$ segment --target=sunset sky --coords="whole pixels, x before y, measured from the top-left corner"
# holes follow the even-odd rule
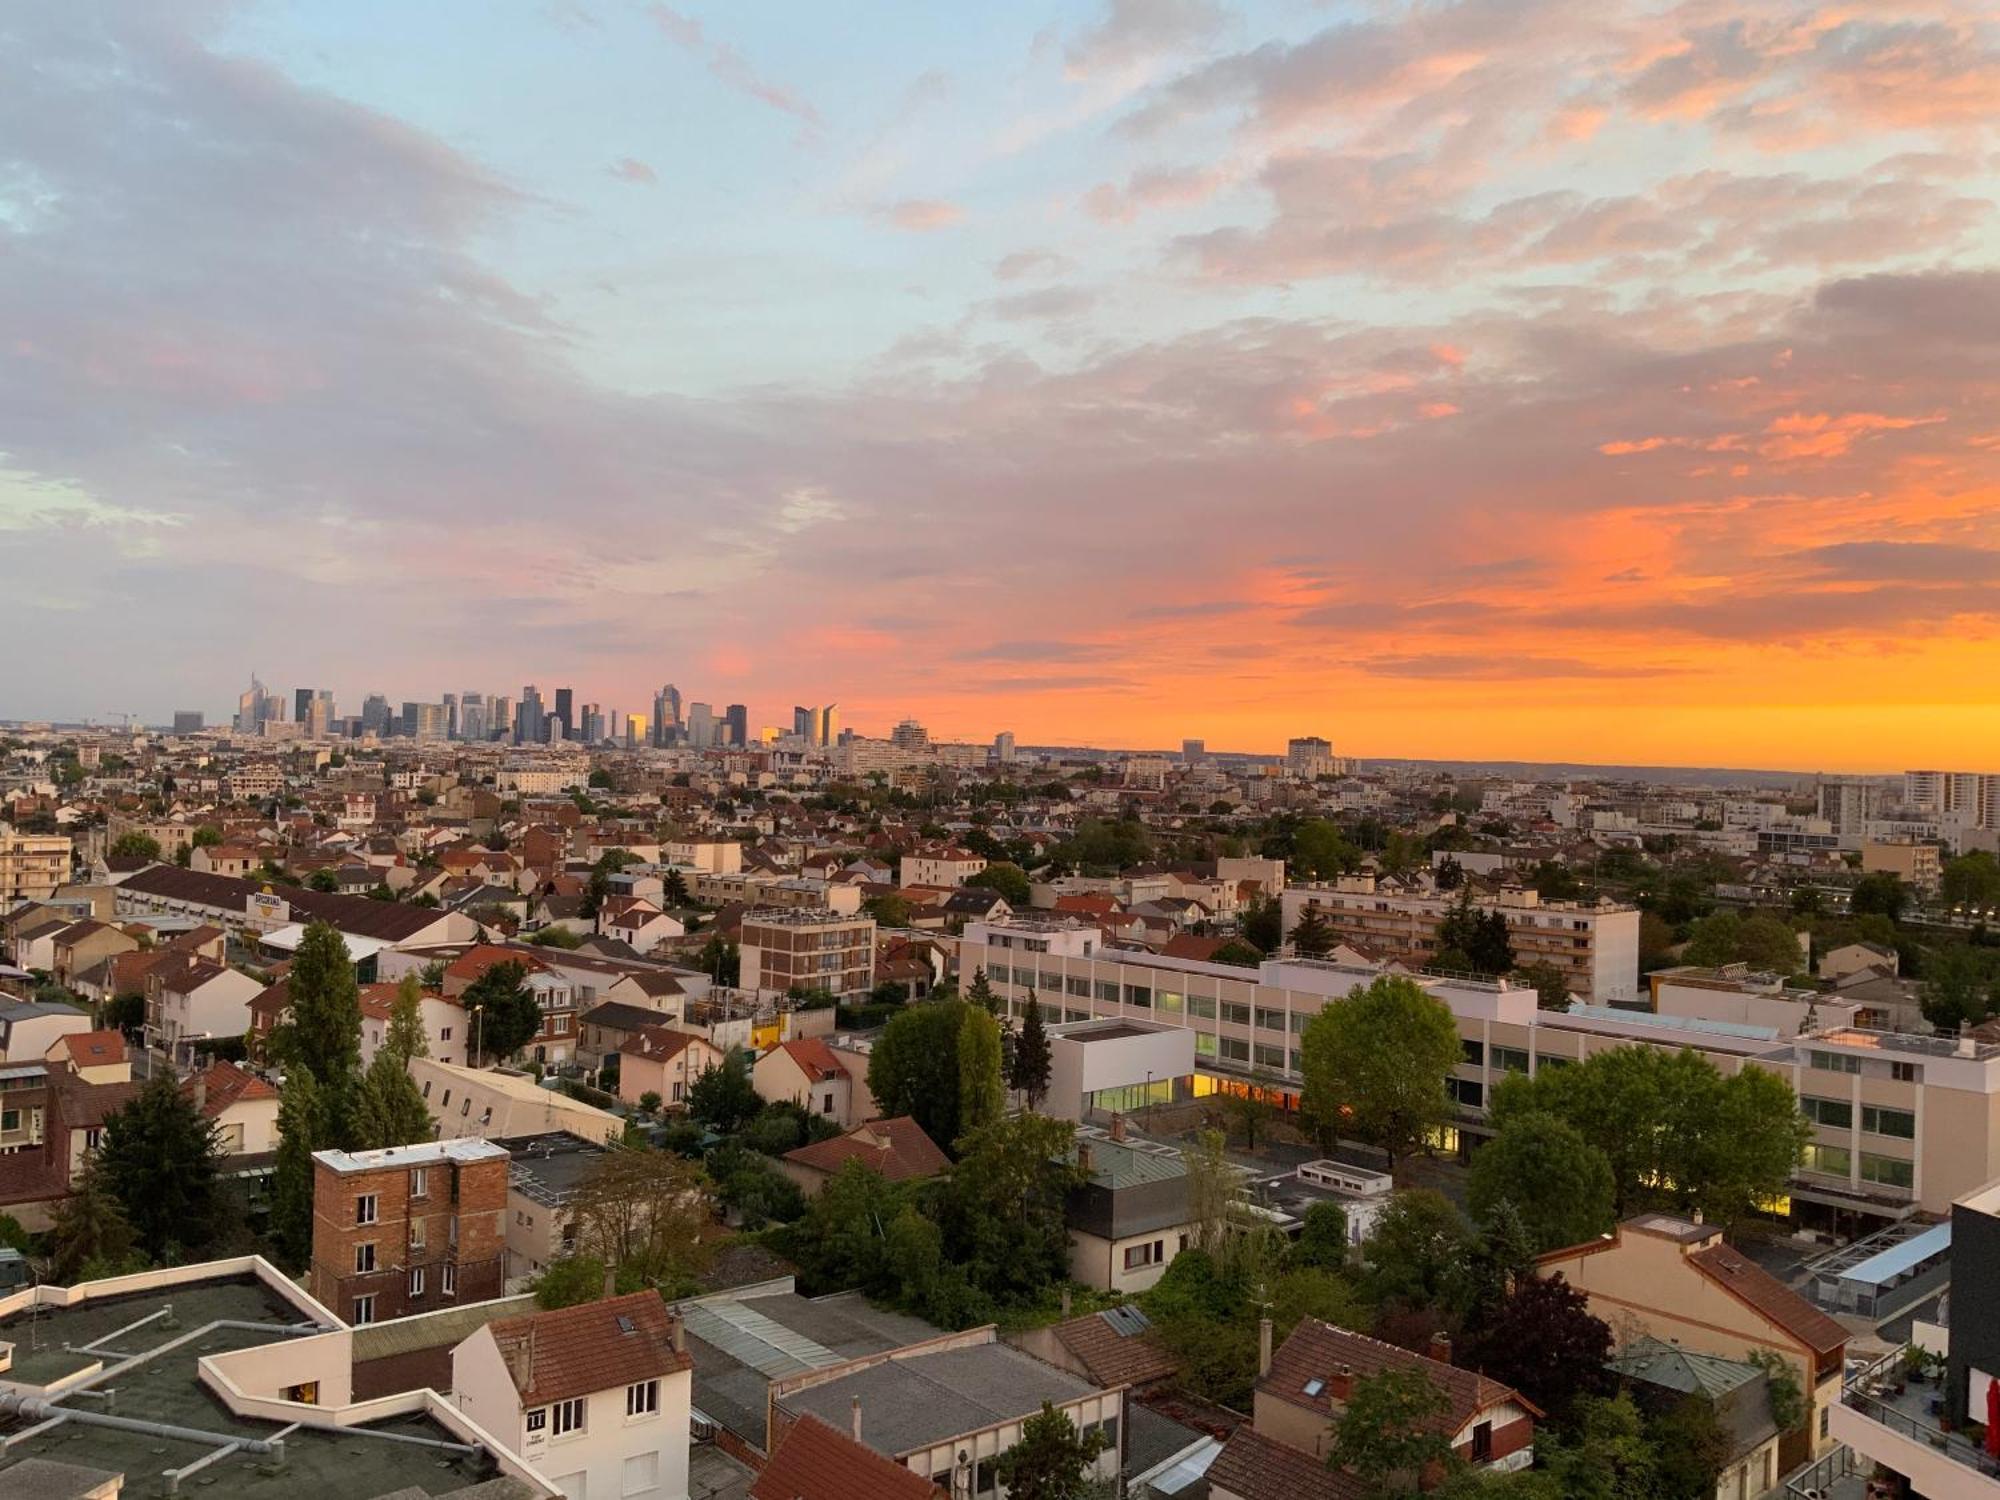
[[[868,733],[913,713],[937,736],[1268,750],[1315,732],[1351,754],[1869,769],[2000,769],[2000,26],[1991,1],[1370,4],[1204,0],[629,3],[625,0],[67,0],[0,11],[0,717],[222,714],[248,678],[398,699],[573,684],[579,698],[642,713],[659,682],[772,723],[829,698]]]

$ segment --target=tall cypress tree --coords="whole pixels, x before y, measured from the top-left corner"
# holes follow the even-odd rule
[[[1025,1096],[1030,1109],[1038,1111],[1049,1089],[1051,1073],[1051,1050],[1038,997],[1031,989],[1025,1008],[1021,1031],[1013,1050],[1013,1066],[1009,1084]]]
[[[302,1267],[310,1258],[313,1216],[313,1151],[318,1148],[322,1125],[319,1089],[310,1069],[296,1066],[285,1078],[278,1120],[279,1140],[272,1186],[271,1228],[285,1262],[291,1267]]]
[[[310,1069],[319,1088],[319,1147],[353,1148],[357,1142],[361,1013],[353,964],[340,933],[328,923],[317,921],[306,926],[289,975],[296,1065],[291,1072]]]
[[[221,1148],[213,1125],[181,1089],[169,1070],[156,1073],[140,1092],[106,1118],[97,1163],[104,1185],[123,1209],[142,1251],[155,1261],[201,1258],[225,1228],[217,1166]]]

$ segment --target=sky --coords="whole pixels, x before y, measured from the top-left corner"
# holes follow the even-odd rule
[[[830,699],[864,732],[915,715],[939,737],[1268,750],[1313,733],[1356,755],[1857,769],[2000,768],[2000,30],[1984,0],[1883,0],[1861,4],[1489,0],[1404,4],[1152,0],[663,4],[624,0],[69,0],[0,7],[0,716],[160,720],[180,706],[222,714],[248,679],[404,699],[573,685],[579,700],[644,713],[660,682],[771,724]]]

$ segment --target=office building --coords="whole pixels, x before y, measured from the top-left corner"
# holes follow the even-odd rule
[[[1205,741],[1201,739],[1184,739],[1182,747],[1182,760],[1185,765],[1197,765],[1205,756],[1206,752]]]
[[[553,716],[560,728],[559,732],[553,732],[548,736],[552,740],[571,740],[577,738],[577,723],[573,709],[573,691],[567,687],[560,687],[555,690]]]
[[[838,742],[841,733],[839,707],[837,703],[829,703],[819,710],[817,739],[820,746],[830,748]]]
[[[200,710],[176,710],[173,716],[173,734],[184,735],[202,732],[205,726],[205,714]]]
[[[866,994],[873,988],[876,924],[871,917],[840,914],[821,906],[817,908],[758,908],[744,914],[739,940],[741,988],[765,999],[794,992],[827,992],[843,998]]]
[[[724,713],[723,720],[726,733],[725,741],[729,746],[742,747],[749,743],[747,707],[741,703],[729,704]]]
[[[992,759],[996,765],[1012,764],[1016,757],[1016,737],[1013,731],[1002,731],[994,737]]]
[[[704,749],[716,744],[716,725],[711,704],[696,701],[688,706],[687,741],[693,748]]]
[[[911,718],[906,718],[895,726],[891,734],[891,744],[899,749],[908,751],[921,750],[929,745],[929,736],[924,726]]]
[[[476,692],[465,692],[459,696],[459,717],[456,736],[467,743],[481,743],[487,738],[486,704],[483,694]]]
[[[792,712],[792,734],[809,742],[817,741],[817,709],[805,706],[795,706]]]
[[[648,743],[648,721],[644,715],[633,714],[626,716],[624,741],[626,749],[634,749]]]
[[[514,728],[516,707],[511,698],[505,695],[496,695],[490,702],[486,717],[487,739],[502,741],[509,739]]]
[[[362,732],[379,738],[388,736],[391,726],[391,712],[386,697],[378,692],[365,697],[361,718]]]
[[[314,693],[313,688],[296,688],[294,695],[293,719],[300,724],[306,724],[311,718]]]
[[[1828,777],[1821,780],[1818,789],[1818,815],[1829,824],[1840,846],[1844,848],[1859,848],[1864,837],[1866,825],[1876,816],[1879,787],[1874,781],[1853,777]]]
[[[516,743],[525,744],[541,743],[546,737],[546,728],[543,701],[538,688],[532,684],[524,685],[515,713],[514,736]]]
[[[663,747],[672,743],[681,725],[682,702],[679,690],[670,683],[660,688],[653,698],[653,745]]]
[[[358,1152],[315,1151],[312,1261],[308,1283],[311,1294],[351,1324],[362,1325],[497,1297],[503,1293],[510,1153],[489,1141],[470,1137]]]

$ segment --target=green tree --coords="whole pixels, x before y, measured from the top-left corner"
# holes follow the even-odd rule
[[[991,889],[999,893],[1010,907],[1018,911],[1026,911],[1031,899],[1029,878],[1020,865],[1006,861],[990,862],[985,869],[969,877],[964,884]]]
[[[1274,1101],[1276,1082],[1269,1074],[1260,1070],[1254,1072],[1246,1084],[1227,1086],[1221,1096],[1221,1106],[1227,1118],[1241,1129],[1245,1147],[1254,1151],[1263,1127],[1278,1113]]]
[[[1332,951],[1337,939],[1331,925],[1316,905],[1307,904],[1291,931],[1291,942],[1296,955],[1306,958],[1322,958]]]
[[[1336,1125],[1388,1152],[1392,1162],[1419,1146],[1431,1132],[1451,1119],[1453,1106],[1444,1081],[1463,1055],[1456,1023],[1448,1007],[1411,979],[1385,974],[1310,1018],[1301,1039],[1302,1110],[1322,1133],[1330,1135]]]
[[[1744,918],[1732,912],[1719,912],[1695,922],[1682,957],[1685,963],[1714,967],[1735,963],[1747,964],[1754,970],[1790,976],[1807,968],[1807,960],[1794,932],[1784,921],[1763,913]]]
[[[784,1230],[778,1248],[799,1267],[804,1289],[815,1295],[858,1288],[872,1296],[893,1297],[898,1291],[886,1267],[884,1229],[900,1212],[906,1191],[887,1182],[877,1170],[855,1159],[844,1163],[809,1204],[804,1217]]]
[[[1051,1080],[1052,1052],[1038,997],[1031,988],[1024,1011],[1021,1032],[1014,1048],[1010,1085],[1024,1096],[1030,1110],[1038,1112],[1047,1096]]]
[[[539,1032],[542,1024],[541,1007],[526,980],[527,968],[521,961],[509,960],[492,964],[463,990],[459,1000],[473,1022],[472,1036],[481,1059],[505,1060],[514,1056]]]
[[[968,1132],[959,1143],[960,1161],[952,1173],[931,1189],[931,1213],[941,1228],[946,1261],[963,1269],[971,1287],[1000,1307],[1032,1302],[1067,1275],[1070,1246],[1066,1217],[1067,1195],[1085,1176],[1074,1164],[1074,1128],[1072,1123],[1029,1113],[1002,1117]]]
[[[169,1070],[160,1070],[132,1098],[106,1118],[96,1161],[107,1191],[118,1201],[133,1229],[138,1248],[154,1261],[171,1262],[200,1258],[226,1231],[218,1172],[221,1147],[214,1127],[180,1088]]]
[[[735,1134],[764,1107],[751,1078],[749,1057],[741,1047],[731,1047],[722,1064],[699,1075],[687,1091],[688,1114],[724,1135]]]
[[[1922,1012],[1926,1020],[1941,1030],[1954,1030],[1979,1023],[1989,1017],[2000,1004],[2000,975],[1990,949],[1976,949],[1965,942],[1947,942],[1930,949],[1924,957],[1919,993]]]
[[[1850,912],[1857,916],[1874,914],[1886,917],[1892,922],[1899,920],[1907,902],[1907,891],[1900,879],[1891,872],[1874,872],[1862,876],[1853,887],[1850,896]]]
[[[290,1070],[309,1068],[320,1086],[321,1138],[317,1147],[351,1148],[355,1143],[361,1016],[354,966],[340,932],[325,921],[313,921],[305,927],[287,980],[291,1004]]]
[[[580,909],[583,916],[594,920],[610,892],[610,877],[628,866],[640,862],[637,855],[626,849],[612,849],[604,852],[594,863],[587,882]]]
[[[1560,1011],[1567,1010],[1571,1000],[1571,992],[1567,976],[1559,967],[1546,961],[1535,961],[1516,970],[1514,977],[1535,990],[1539,1008]]]
[[[1455,1321],[1469,1303],[1473,1288],[1470,1273],[1478,1241],[1461,1212],[1441,1194],[1429,1189],[1406,1189],[1395,1192],[1378,1217],[1363,1251],[1366,1266],[1365,1287],[1378,1304],[1396,1303],[1409,1308],[1435,1308],[1450,1321]]]
[[[1468,1174],[1467,1201],[1474,1218],[1484,1224],[1500,1202],[1511,1202],[1521,1215],[1536,1251],[1542,1252],[1582,1243],[1609,1229],[1615,1220],[1615,1187],[1609,1159],[1564,1119],[1548,1113],[1528,1112],[1510,1117],[1506,1125],[1473,1155]]]
[[[1279,947],[1283,940],[1281,905],[1275,897],[1260,894],[1253,897],[1240,915],[1238,925],[1242,938],[1263,953],[1269,953]]]
[[[1350,1471],[1379,1490],[1400,1493],[1416,1491],[1425,1468],[1451,1459],[1451,1447],[1442,1422],[1451,1405],[1447,1396],[1421,1369],[1392,1365],[1375,1374],[1355,1380],[1328,1453],[1328,1466]]]
[[[52,1214],[49,1241],[51,1260],[49,1279],[65,1286],[143,1267],[144,1259],[137,1253],[137,1237],[118,1197],[110,1190],[96,1161],[88,1161],[72,1185],[70,1194],[58,1202]]]
[[[957,1057],[959,1072],[959,1124],[962,1132],[971,1133],[1001,1118],[1006,1109],[1005,1086],[1002,1074],[1002,1040],[999,1020],[980,1009],[969,1005],[964,1007],[957,1042]]]
[[[202,824],[195,829],[191,837],[191,845],[198,848],[220,846],[223,841],[223,831],[215,824]]]
[[[1538,1458],[1548,1470],[1564,1500],[1658,1500],[1655,1454],[1646,1437],[1642,1417],[1628,1394],[1608,1399],[1586,1397],[1578,1399],[1573,1425],[1575,1436],[1567,1441],[1537,1442]]]
[[[1992,908],[2000,905],[2000,860],[1988,851],[1976,850],[1947,861],[1941,870],[1940,895],[1946,905],[1954,907]]]
[[[1106,1447],[1106,1438],[1099,1428],[1080,1434],[1068,1416],[1043,1400],[1040,1412],[1024,1420],[1018,1441],[999,1456],[996,1471],[1011,1500],[1083,1500],[1089,1495],[1096,1462]]]
[[[692,902],[686,877],[680,869],[669,867],[662,877],[662,897],[664,905],[669,909],[685,908]]]
[[[359,1090],[356,1127],[359,1146],[364,1150],[409,1145],[431,1139],[434,1133],[428,1108],[403,1059],[384,1045],[366,1071]]]
[[[740,951],[737,944],[727,940],[718,933],[711,935],[703,945],[696,957],[696,966],[712,978],[716,985],[733,988],[740,984]]]
[[[323,893],[332,893],[339,891],[339,880],[331,868],[322,868],[312,872],[306,883],[309,889]]]
[[[1716,1493],[1717,1480],[1730,1455],[1730,1439],[1711,1401],[1703,1394],[1685,1396],[1652,1417],[1645,1426],[1656,1455],[1656,1488],[1661,1500],[1707,1500]]]
[[[554,1310],[600,1300],[605,1294],[605,1267],[603,1261],[594,1256],[570,1255],[551,1261],[532,1283],[532,1291],[538,1307],[544,1310]]]
[[[965,991],[963,999],[992,1016],[998,1017],[1005,1008],[992,987],[983,966],[977,968],[970,984]]]
[[[114,858],[158,861],[161,856],[161,845],[156,838],[137,830],[132,830],[122,834],[109,845],[108,854]]]
[[[909,1115],[939,1144],[949,1150],[963,1132],[960,1113],[961,1085],[958,1055],[959,1035],[968,1006],[965,1001],[947,1000],[913,1005],[891,1018],[871,1051],[868,1069],[868,1087],[883,1116]]]
[[[1499,910],[1484,911],[1474,906],[1468,888],[1440,923],[1437,941],[1438,954],[1449,952],[1464,957],[1473,972],[1488,975],[1506,974],[1516,966],[1506,919]],[[1434,957],[1434,966],[1447,967]]]
[[[1247,968],[1256,968],[1262,964],[1265,955],[1253,945],[1239,938],[1225,940],[1210,956],[1210,961]]]
[[[1338,1203],[1318,1200],[1308,1207],[1300,1232],[1292,1247],[1290,1261],[1296,1267],[1338,1271],[1344,1269],[1350,1262],[1347,1213]]]
[[[422,989],[416,974],[407,974],[399,981],[397,994],[391,1005],[391,1014],[382,1050],[393,1054],[405,1065],[411,1058],[428,1056],[428,1044],[422,1017]]]
[[[325,1128],[318,1087],[311,1069],[296,1066],[287,1073],[282,1090],[277,1124],[279,1137],[271,1189],[271,1230],[285,1265],[297,1269],[309,1262],[312,1238],[314,1181],[313,1152],[321,1148]]]
[[[1289,869],[1310,879],[1329,879],[1359,870],[1364,858],[1363,851],[1347,839],[1335,825],[1322,818],[1308,818],[1296,829],[1287,861]]]

